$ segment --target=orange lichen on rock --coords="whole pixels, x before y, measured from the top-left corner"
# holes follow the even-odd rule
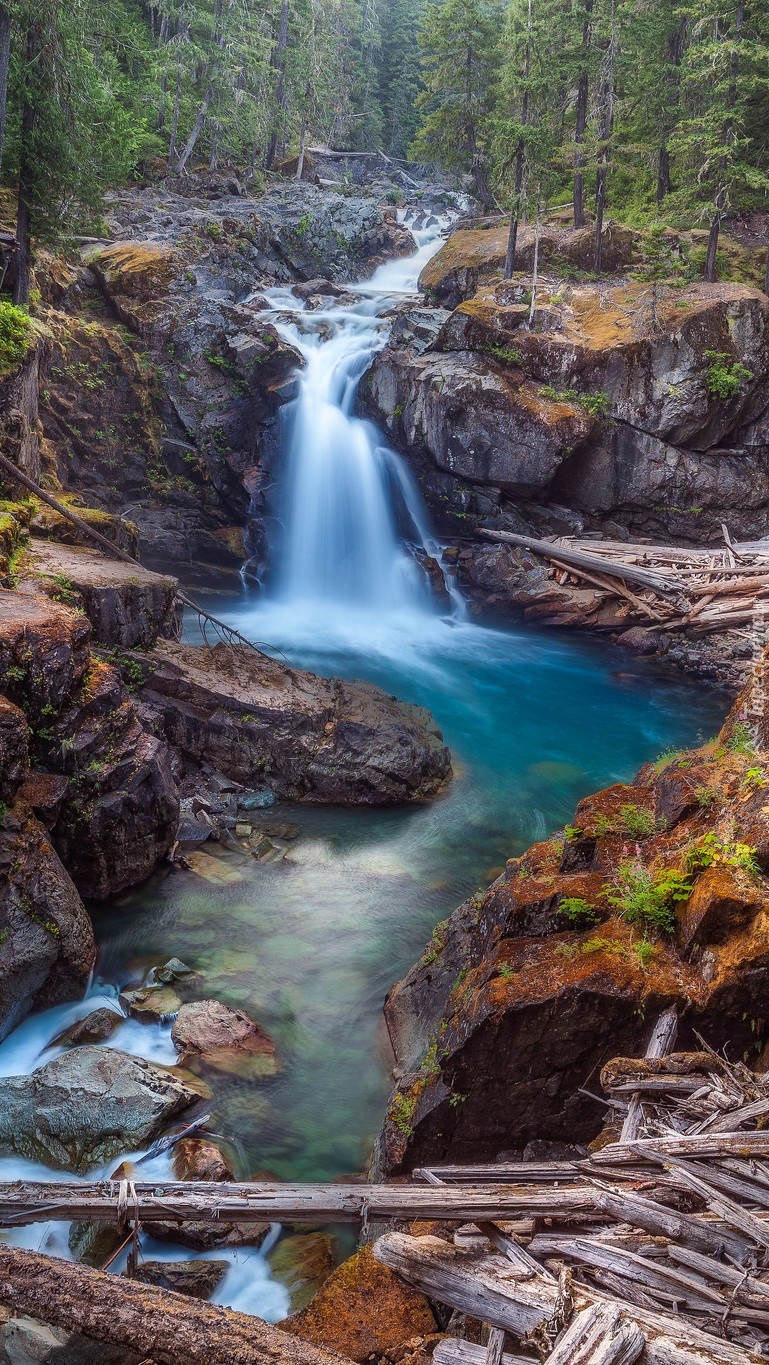
[[[425,1297],[403,1284],[394,1273],[374,1260],[370,1246],[364,1246],[334,1271],[309,1306],[296,1316],[281,1322],[279,1326],[309,1342],[332,1349],[357,1362],[365,1362],[373,1355],[387,1355],[415,1337],[435,1333],[438,1327]]]

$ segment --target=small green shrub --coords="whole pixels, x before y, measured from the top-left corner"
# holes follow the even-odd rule
[[[389,1117],[395,1127],[406,1136],[410,1136],[413,1130],[413,1117],[416,1106],[416,1097],[399,1094],[395,1098],[390,1108]]]
[[[606,952],[621,956],[626,956],[626,949],[620,940],[596,936],[581,942],[560,945],[555,949],[558,954],[570,960],[580,956],[584,956],[599,952]]]
[[[28,314],[22,309],[12,304],[2,301],[0,305],[0,371],[10,370],[21,364],[26,354],[30,338],[30,320]]]
[[[574,928],[588,927],[598,922],[600,918],[599,914],[584,898],[564,898],[559,902],[558,913],[564,917]]]
[[[448,921],[445,920],[438,923],[434,929],[426,950],[421,960],[422,965],[429,965],[436,960],[438,956],[443,950],[446,944]]]
[[[605,888],[604,894],[609,903],[616,907],[628,923],[641,929],[645,936],[651,929],[671,934],[675,928],[675,904],[688,898],[691,893],[691,877],[670,871],[656,876],[639,861],[625,860],[618,865],[616,882],[614,886]]]
[[[4,801],[0,801],[0,829],[4,828],[6,818],[7,814],[7,806]]]
[[[743,871],[754,877],[761,875],[761,869],[755,857],[756,850],[748,845],[738,841],[726,841],[721,839],[714,833],[710,833],[695,847],[689,850],[686,859],[687,869],[695,876],[712,866],[729,866]]]
[[[480,348],[505,364],[516,366],[520,364],[522,357],[520,349],[514,349],[505,347],[499,344],[489,344]]]
[[[642,971],[646,973],[656,950],[654,944],[648,939],[644,937],[639,943],[635,945],[635,950],[638,961]]]
[[[732,362],[732,357],[726,353],[709,350],[705,352],[705,357],[710,363],[706,371],[706,385],[711,396],[723,400],[729,400],[737,394],[744,382],[754,378],[754,373],[738,360]]]
[[[582,407],[592,416],[601,418],[607,415],[610,403],[609,395],[602,391],[587,394],[574,389],[567,389],[559,390],[552,386],[546,385],[539,388],[539,395],[545,397],[552,401],[575,403]]]
[[[734,725],[732,733],[727,742],[727,749],[733,753],[754,753],[756,747],[746,720],[742,717]]]
[[[654,833],[658,828],[658,823],[652,812],[642,807],[626,804],[621,807],[620,813],[623,825],[628,835],[634,838],[646,837]]]

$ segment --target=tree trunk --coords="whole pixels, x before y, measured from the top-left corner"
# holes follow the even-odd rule
[[[535,312],[538,280],[538,269],[540,226],[541,184],[537,184],[536,213],[535,242],[532,281],[532,290],[531,303],[528,321],[529,328],[531,326]]]
[[[611,2],[611,26],[607,68],[603,83],[604,99],[604,111],[602,131],[602,144],[596,178],[596,210],[594,272],[600,276],[602,265],[602,236],[609,154],[609,140],[611,133],[613,110],[613,85],[616,45],[615,0]]]
[[[311,1346],[298,1337],[274,1328],[257,1318],[116,1275],[0,1244],[0,1283],[3,1303],[22,1313],[105,1342],[116,1344],[162,1365],[344,1365],[346,1358],[334,1352]]]
[[[523,138],[519,137],[516,153],[514,191],[514,201],[511,212],[511,217],[506,256],[502,278],[510,279],[513,273],[516,250],[520,210],[520,197],[523,183],[524,145]],[[527,41],[525,53],[524,79],[528,83],[530,71],[532,18],[532,3],[528,0]],[[521,105],[521,124],[524,128],[528,124],[529,104],[529,91],[527,83],[525,87]]]
[[[295,177],[299,181],[301,181],[304,167],[306,139],[306,127],[307,123],[306,116],[306,112],[303,112],[300,137],[300,146]],[[308,91],[306,99],[310,96]]]
[[[666,145],[661,145],[659,149],[658,162],[657,192],[656,199],[659,207],[670,190],[670,159],[668,149]]]
[[[723,198],[723,187],[719,185],[716,196],[716,202],[717,212],[711,223],[708,239],[704,275],[705,282],[714,283],[716,276],[716,261],[721,221],[720,203]]]
[[[276,75],[275,95],[276,111],[272,130],[265,159],[265,169],[269,170],[275,158],[278,141],[279,129],[285,105],[285,95],[284,90],[289,11],[289,0],[281,0],[280,24],[278,39],[274,55],[273,65]]]
[[[181,72],[180,69],[177,73],[171,135],[169,147],[168,160],[168,170],[171,171],[176,150],[176,145],[178,129],[181,89]]]
[[[471,71],[472,63],[472,53],[468,46],[465,67],[465,134],[471,158],[471,167],[478,198],[483,208],[492,212],[497,206],[491,191],[477,144],[476,131],[472,111]]]
[[[25,306],[29,304],[30,290],[29,269],[31,216],[31,202],[33,191],[34,161],[31,143],[36,123],[36,109],[27,90],[23,110],[21,128],[19,179],[16,235],[18,240],[15,265],[16,269],[13,297],[14,304]],[[30,24],[28,29],[26,58],[28,71],[32,71],[39,53],[40,33],[38,24]]]
[[[726,196],[726,175],[728,168],[728,156],[720,157],[719,168],[720,177],[715,197],[716,214],[711,224],[708,241],[704,276],[705,282],[715,283],[718,241]],[[725,146],[731,141],[733,114],[737,96],[736,84],[739,66],[738,46],[740,42],[744,18],[744,0],[738,0],[735,18],[735,35],[731,66],[731,84],[728,94],[727,116],[723,128],[722,141]]]
[[[175,174],[182,175],[190,158],[200,135],[213,95],[213,83],[209,83],[204,99],[196,117],[194,125],[184,149],[175,167]]]
[[[0,5],[0,170],[2,166],[7,112],[7,102],[8,80],[12,18],[11,14],[5,6]]]
[[[583,148],[587,119],[589,84],[589,74],[586,65],[579,75],[577,95],[575,130],[574,138],[576,151],[575,158],[574,187],[574,227],[583,227],[585,223],[583,169],[585,164]],[[592,0],[587,0],[585,21],[583,28],[582,46],[585,62],[591,45],[591,28]]]

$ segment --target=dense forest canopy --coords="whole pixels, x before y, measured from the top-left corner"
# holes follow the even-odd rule
[[[764,0],[427,0],[156,0],[8,0],[0,9],[0,129],[3,180],[20,191],[20,235],[52,236],[94,222],[103,188],[145,173],[178,175],[201,163],[257,179],[279,160],[315,143],[409,156],[463,176],[484,209],[512,212],[511,253],[518,222],[534,213],[536,203],[573,205],[575,224],[610,213],[627,221],[698,225],[710,230],[707,277],[713,277],[719,223],[728,212],[766,208],[769,188],[769,9]]]

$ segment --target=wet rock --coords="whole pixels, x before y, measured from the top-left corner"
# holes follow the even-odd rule
[[[155,1261],[147,1260],[141,1264],[135,1278],[142,1282],[196,1298],[207,1300],[216,1292],[230,1268],[230,1262],[225,1260]]]
[[[101,1270],[119,1248],[124,1240],[124,1235],[118,1232],[116,1222],[110,1221],[74,1220],[70,1225],[67,1244],[74,1260]],[[113,1174],[114,1179],[131,1178],[129,1174],[123,1175]]]
[[[175,579],[157,574],[139,566],[112,559],[91,549],[35,541],[26,557],[19,591],[64,593],[75,598],[92,624],[95,640],[108,647],[133,648],[151,648],[161,633],[177,634],[181,621],[176,619],[174,605],[178,584]]]
[[[14,1316],[0,1327],[0,1365],[139,1365],[140,1357],[133,1353],[126,1352],[124,1348],[97,1341],[23,1316]]]
[[[319,1291],[312,1303],[300,1313],[281,1322],[280,1328],[316,1345],[338,1351],[351,1360],[364,1363],[371,1355],[380,1356],[392,1353],[405,1342],[416,1336],[424,1336],[436,1331],[436,1323],[428,1302],[421,1294],[402,1283],[395,1274],[375,1261],[370,1247],[365,1246],[335,1270]]]
[[[292,286],[292,292],[298,299],[306,299],[315,294],[324,296],[339,297],[345,292],[343,287],[325,279],[318,278]]]
[[[36,769],[27,775],[19,792],[19,799],[30,808],[46,829],[51,830],[56,823],[69,787],[69,779],[62,774],[46,773]]]
[[[171,1038],[180,1055],[180,1063],[194,1070],[197,1065],[248,1076],[253,1079],[276,1074],[279,1068],[276,1046],[255,1020],[241,1010],[234,1010],[214,1000],[206,1000],[182,1005],[172,1027]]]
[[[154,975],[156,980],[165,984],[169,984],[174,981],[186,978],[195,974],[193,969],[188,966],[178,958],[174,957],[166,962],[163,966],[155,969]]]
[[[73,779],[52,834],[57,848],[83,896],[100,900],[147,878],[172,844],[178,823],[178,797],[168,746],[145,727],[144,721],[115,670],[105,664],[93,662],[87,684],[51,729],[58,753],[68,752],[67,765]]]
[[[0,695],[0,800],[7,802],[13,799],[26,774],[28,763],[28,732],[26,718],[22,710]]]
[[[251,1246],[259,1248],[271,1232],[271,1225],[267,1223],[185,1222],[170,1221],[157,1223],[145,1223],[144,1228],[147,1233],[161,1241],[181,1245],[192,1250],[205,1251]]]
[[[73,1047],[95,1044],[106,1041],[124,1021],[124,1016],[106,1007],[101,1007],[68,1027],[51,1040],[50,1046]]]
[[[23,706],[30,720],[39,723],[53,713],[58,713],[83,679],[90,664],[89,649],[90,626],[86,619],[65,607],[44,599],[27,597],[0,589],[0,688],[9,700]]]
[[[170,985],[161,984],[157,986],[144,986],[122,991],[119,998],[120,1003],[130,1016],[143,1023],[159,1023],[176,1014],[180,1008],[181,1002],[179,997]]]
[[[97,955],[91,923],[75,887],[51,844],[46,831],[22,802],[6,811],[0,829],[0,885],[4,887],[0,903],[0,1039],[4,1038],[35,1006],[46,1006],[81,997]]]
[[[84,1173],[126,1149],[139,1149],[155,1137],[171,1117],[197,1100],[197,1094],[158,1066],[106,1047],[77,1047],[27,1075],[0,1079],[0,1149],[60,1169]]]
[[[335,1263],[333,1240],[329,1234],[322,1232],[283,1236],[270,1254],[269,1261],[273,1275],[285,1286],[290,1295],[292,1314],[298,1313],[307,1307],[333,1271]]]
[[[272,792],[286,798],[329,802],[340,801],[372,805],[426,798],[435,793],[450,774],[450,754],[427,711],[395,700],[371,684],[318,677],[241,646],[219,644],[208,651],[164,642],[153,651],[154,674],[140,696],[160,718],[167,740],[189,760],[207,763],[236,780],[252,784],[257,773],[268,781]]]
[[[366,406],[400,444],[426,453],[438,468],[475,485],[491,485],[511,495],[528,496],[547,490],[564,461],[596,431],[596,421],[573,400],[560,401],[540,395],[540,387],[517,372],[467,350],[447,355],[428,352],[420,358],[405,353],[383,352],[376,359],[370,375]]]
[[[209,1181],[218,1183],[234,1181],[234,1173],[229,1163],[215,1144],[203,1138],[189,1137],[181,1140],[173,1150],[172,1162],[175,1178],[179,1180]]]
[[[238,796],[237,804],[239,809],[249,812],[259,809],[267,808],[274,804],[275,800],[275,796],[270,790],[258,792],[251,792]]]

